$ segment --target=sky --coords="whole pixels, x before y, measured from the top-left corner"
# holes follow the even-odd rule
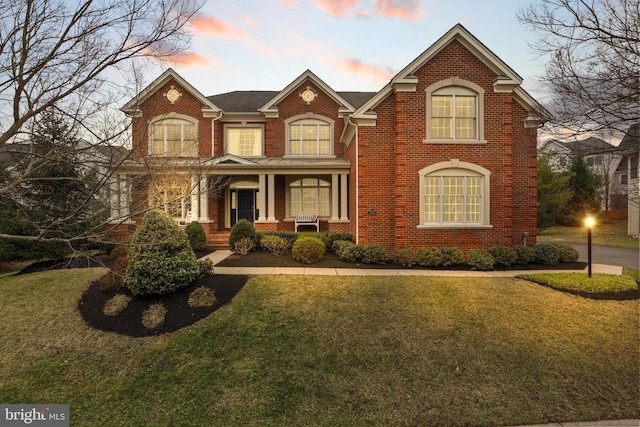
[[[336,91],[378,91],[395,75],[455,25],[460,23],[524,79],[523,88],[539,101],[544,103],[544,89],[536,80],[544,72],[544,59],[538,58],[529,46],[537,37],[517,20],[516,13],[532,0],[207,0],[198,17],[189,23],[193,38],[191,48],[169,65],[206,96],[238,90],[281,90],[308,69]],[[146,77],[151,81],[164,70],[159,68]]]

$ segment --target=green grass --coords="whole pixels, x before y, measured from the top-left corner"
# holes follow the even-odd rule
[[[561,290],[571,290],[589,293],[604,293],[630,291],[637,290],[638,286],[633,278],[625,275],[594,274],[590,277],[583,273],[539,273],[535,274],[528,274],[517,276],[520,278]]]
[[[87,328],[75,307],[84,285],[104,272],[96,269],[42,273],[0,278],[0,403],[69,403],[72,425],[165,426],[307,425],[328,426],[382,425],[476,426],[533,424],[564,421],[639,418],[638,301],[596,301],[562,293],[523,280],[506,278],[376,277],[254,276],[232,302],[204,320],[181,331],[159,337],[136,339]]]
[[[592,244],[599,245],[639,250],[640,241],[627,235],[627,220],[623,219],[604,222],[596,225],[592,231]],[[550,242],[564,242],[587,243],[587,229],[584,227],[554,226],[538,231],[537,243]]]

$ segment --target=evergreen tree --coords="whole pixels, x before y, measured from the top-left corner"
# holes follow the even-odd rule
[[[568,185],[570,175],[567,173],[555,172],[550,166],[548,158],[542,157],[538,159],[537,173],[538,177],[537,188],[537,224],[539,228],[549,227],[560,220],[564,212],[564,208],[572,197],[572,193]]]
[[[576,226],[580,226],[588,215],[596,215],[601,211],[597,190],[599,186],[599,178],[591,169],[587,164],[583,157],[577,156],[572,160],[569,172],[570,176],[568,183],[569,188],[571,189],[572,195],[564,211],[561,221],[562,225]]]

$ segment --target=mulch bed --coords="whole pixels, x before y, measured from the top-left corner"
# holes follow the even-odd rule
[[[116,316],[111,317],[104,314],[103,309],[107,301],[119,293],[133,296],[125,289],[117,291],[104,291],[100,289],[100,280],[94,281],[86,288],[78,304],[78,310],[87,324],[97,329],[135,337],[140,337],[156,335],[173,332],[197,322],[231,301],[236,294],[243,288],[248,279],[247,275],[210,275],[196,280],[188,286],[171,295],[161,296],[133,297],[125,309]],[[164,323],[155,329],[147,329],[142,324],[142,314],[151,304],[162,303],[167,311]],[[216,298],[217,303],[210,307],[190,307],[187,302],[192,291],[202,286],[212,289]]]
[[[215,274],[198,279],[188,286],[171,295],[163,296],[133,297],[125,288],[115,291],[108,291],[101,288],[102,281],[106,276],[93,282],[84,290],[78,305],[79,312],[88,325],[97,329],[135,337],[153,336],[173,332],[197,322],[231,301],[247,282],[249,276]],[[333,253],[327,253],[321,261],[313,264],[304,264],[293,259],[290,253],[278,256],[267,252],[255,251],[245,255],[233,254],[216,265],[222,267],[297,267],[332,268],[401,269],[406,267],[390,262],[383,264],[348,263],[341,260]],[[18,274],[24,274],[55,269],[98,267],[113,268],[113,260],[106,255],[92,257],[83,257],[74,259],[41,261],[27,266]],[[143,312],[152,305],[161,302],[167,310],[164,322],[155,329],[146,329],[142,323]],[[201,286],[207,287],[214,292],[217,301],[212,307],[188,307],[189,294]],[[582,262],[561,264],[554,266],[531,264],[509,266],[501,270],[553,270],[584,269],[588,265]],[[104,305],[117,294],[125,294],[132,297],[126,308],[114,317],[103,314]],[[584,297],[598,299],[636,299],[640,297],[640,291],[633,291],[626,293],[602,294],[588,294],[576,292],[570,292]],[[446,268],[450,270],[470,270],[466,264]],[[198,258],[205,256],[206,252],[195,254]],[[420,269],[424,267],[415,266],[411,269]]]

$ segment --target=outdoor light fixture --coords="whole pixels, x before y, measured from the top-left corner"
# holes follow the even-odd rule
[[[595,219],[590,216],[585,219],[585,225],[588,231],[588,277],[592,277],[592,229],[595,224]]]

